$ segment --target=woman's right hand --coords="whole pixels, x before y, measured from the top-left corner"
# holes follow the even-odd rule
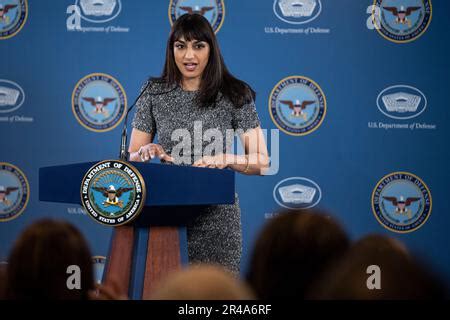
[[[137,152],[142,162],[146,162],[157,157],[161,159],[169,162],[173,162],[174,158],[167,154],[164,150],[161,145],[152,143],[150,143],[140,147]]]

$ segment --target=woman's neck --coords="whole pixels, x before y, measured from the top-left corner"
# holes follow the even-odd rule
[[[196,78],[183,78],[182,83],[182,87],[184,91],[195,91],[199,90],[200,86],[200,81],[201,81],[200,77]]]

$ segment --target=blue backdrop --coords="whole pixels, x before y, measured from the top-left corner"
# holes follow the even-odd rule
[[[450,158],[448,143],[450,113],[448,108],[450,53],[448,42],[450,2],[441,0],[419,0],[321,0],[304,0],[302,6],[287,0],[214,0],[156,1],[106,0],[96,6],[95,1],[0,0],[0,55],[2,63],[0,71],[0,106],[1,154],[0,187],[18,187],[7,195],[9,201],[0,200],[0,261],[6,261],[13,242],[26,226],[42,217],[61,218],[77,225],[88,239],[94,256],[106,256],[111,229],[91,220],[79,206],[38,202],[38,171],[39,167],[113,158],[117,158],[122,121],[120,117],[100,131],[82,125],[72,105],[72,93],[81,86],[80,80],[93,73],[107,74],[120,83],[129,105],[135,99],[144,80],[150,75],[160,75],[163,66],[166,41],[170,30],[171,17],[183,12],[182,6],[210,8],[203,13],[216,28],[222,52],[228,67],[236,76],[251,84],[257,93],[256,106],[264,129],[279,129],[279,167],[276,174],[261,177],[237,175],[237,188],[241,202],[244,243],[242,268],[245,272],[254,239],[264,222],[284,206],[297,207],[317,205],[339,219],[354,239],[369,233],[382,233],[402,240],[450,280],[449,226],[450,216],[446,200],[450,175],[447,165]],[[296,94],[299,100],[312,99],[316,101],[304,118],[290,114],[291,110],[280,99],[296,100]],[[404,211],[382,196],[417,197]],[[309,199],[299,198],[299,186],[308,186],[313,196]],[[378,203],[371,195],[378,189],[382,200]],[[417,9],[403,15],[401,6]],[[26,194],[24,175],[29,184],[29,200]],[[383,183],[382,178],[392,174],[392,179]],[[91,121],[107,121],[96,115]],[[269,147],[277,142],[268,138]]]

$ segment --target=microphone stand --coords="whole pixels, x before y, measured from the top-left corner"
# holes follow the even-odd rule
[[[119,159],[124,161],[128,161],[129,155],[129,153],[127,149],[127,121],[129,113],[139,100],[142,96],[147,90],[153,82],[153,81],[149,80],[147,84],[146,84],[144,88],[138,96],[133,103],[128,109],[125,116],[123,129],[121,135],[121,142],[120,146]],[[176,89],[177,87],[178,86],[174,86],[173,88],[167,91],[158,93],[148,93],[149,95],[154,96],[165,94],[170,92]]]
[[[127,149],[127,121],[129,113],[133,108],[145,92],[150,85],[152,81],[148,81],[148,82],[144,88],[138,96],[133,103],[128,109],[125,116],[123,129],[121,135],[121,141],[120,148],[119,159],[124,161],[128,161],[129,155],[129,153]]]

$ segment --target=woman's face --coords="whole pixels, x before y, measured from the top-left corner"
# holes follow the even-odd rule
[[[178,68],[182,74],[184,79],[188,79],[197,78],[201,77],[207,65],[209,59],[210,47],[208,43],[204,41],[193,40],[191,41],[186,41],[183,37],[174,42],[174,55],[176,64]]]

